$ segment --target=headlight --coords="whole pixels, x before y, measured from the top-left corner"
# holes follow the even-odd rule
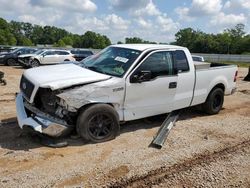
[[[4,58],[6,56],[4,55],[0,55],[0,58]]]

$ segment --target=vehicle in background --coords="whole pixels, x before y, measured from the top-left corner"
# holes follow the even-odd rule
[[[193,61],[202,62],[206,61],[204,59],[204,58],[205,57],[193,55],[192,56]]]
[[[17,48],[14,50],[8,53],[1,53],[0,56],[0,64],[2,64],[12,66],[19,65],[18,60],[18,56],[20,55],[33,53],[38,50],[34,48],[28,48],[24,47],[26,48]]]
[[[68,51],[67,50],[49,49],[44,49],[37,51],[37,53],[33,54],[20,55],[18,59],[19,63],[26,67],[37,67],[41,65],[59,64],[65,61],[75,61],[75,59],[72,54]]]
[[[84,59],[89,56],[90,56],[94,54],[91,50],[87,49],[73,49],[70,51],[73,55],[73,57],[77,60],[75,61],[80,61]]]
[[[35,53],[20,55],[18,57],[18,63],[25,68],[27,68],[31,67],[30,62],[32,58],[30,58],[38,55],[39,55],[45,51],[45,49],[41,49],[37,50]]]
[[[16,101],[17,117],[20,128],[26,128],[54,137],[61,136],[74,128],[83,139],[95,142],[100,142],[109,140],[114,138],[119,134],[120,126],[120,122],[124,122],[166,113],[192,106],[201,105],[204,111],[209,114],[217,114],[221,110],[224,100],[224,95],[229,95],[234,93],[236,89],[237,66],[231,65],[210,63],[203,66],[195,64],[188,49],[184,47],[168,45],[138,44],[124,44],[120,45],[112,45],[104,49],[98,53],[83,60],[79,65],[71,64],[63,64],[49,67],[45,66],[27,70],[23,73],[20,84],[20,92],[17,96]]]
[[[18,47],[4,46],[0,46],[0,54],[4,53],[8,53],[16,49]]]

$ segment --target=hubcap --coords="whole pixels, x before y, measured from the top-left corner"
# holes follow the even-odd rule
[[[216,95],[214,98],[213,104],[213,108],[216,109],[218,109],[220,107],[222,99],[220,95]]]
[[[32,61],[31,65],[33,66],[31,67],[38,67],[38,62],[36,61]]]
[[[13,59],[9,59],[8,61],[8,65],[12,66],[15,65],[15,61]]]
[[[102,114],[97,114],[92,117],[89,121],[89,125],[88,129],[89,133],[93,138],[98,139],[103,139],[108,137],[112,133],[113,121],[108,115],[104,114],[100,113]]]

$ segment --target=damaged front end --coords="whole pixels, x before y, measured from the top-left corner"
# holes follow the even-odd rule
[[[16,99],[16,105],[17,117],[19,125],[22,128],[28,127],[40,133],[45,134],[49,136],[56,137],[62,136],[70,132],[74,128],[76,112],[71,112],[66,109],[60,105],[60,99],[56,95],[61,91],[53,91],[47,88],[39,88],[36,92],[34,99],[32,103],[29,102],[29,99],[33,92],[35,92],[35,88],[31,91],[24,91],[28,89],[22,87],[29,84],[27,79],[22,79],[21,84],[21,93],[17,94]]]
[[[29,65],[30,67],[31,57],[18,57],[18,62],[21,66],[25,67],[29,67]]]
[[[24,100],[21,93],[19,93],[16,98],[16,107],[18,123],[21,128],[28,127],[33,129],[33,130],[43,134],[45,134],[49,136],[58,137],[66,134],[72,129],[71,125],[67,124],[67,122],[58,118],[52,116],[43,112],[26,102]]]

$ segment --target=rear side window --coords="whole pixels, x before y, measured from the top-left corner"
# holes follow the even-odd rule
[[[173,59],[172,54],[171,52],[156,52],[152,54],[139,66],[139,67],[136,72],[145,71],[151,71],[152,77],[153,78],[160,76],[174,75]]]
[[[68,55],[70,54],[66,51],[56,51],[56,54],[59,55]]]
[[[175,50],[177,51],[173,52],[173,55],[177,70],[178,70],[178,73],[189,71],[189,66],[188,61],[184,52],[185,51],[179,50]]]

